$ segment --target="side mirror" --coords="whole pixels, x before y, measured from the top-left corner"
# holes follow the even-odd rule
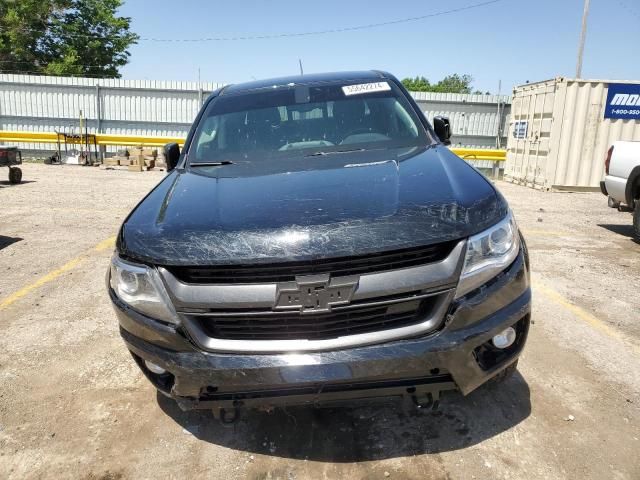
[[[178,143],[169,143],[164,146],[164,154],[166,163],[167,171],[168,172],[172,171],[177,165],[179,160],[180,154],[180,149]]]
[[[436,134],[441,142],[445,145],[451,145],[450,137],[451,139],[451,127],[450,122],[448,117],[436,116],[433,123],[434,129]]]

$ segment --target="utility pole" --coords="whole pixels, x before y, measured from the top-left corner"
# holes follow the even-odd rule
[[[496,144],[496,148],[501,149],[501,138],[502,116],[501,93],[501,80],[499,80],[498,87],[498,93],[497,116],[497,121]]]
[[[203,97],[203,91],[201,81],[201,71],[199,66],[198,68],[198,98],[199,106],[202,106],[204,98]]]
[[[590,4],[590,0],[585,0],[582,21],[582,25],[579,44],[576,71],[576,78],[581,78],[582,74],[582,68],[584,48],[585,43],[587,26],[587,22]]]
[[[300,75],[304,75],[302,63],[301,59],[299,59],[299,63]]]

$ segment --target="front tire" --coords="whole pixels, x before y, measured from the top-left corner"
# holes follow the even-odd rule
[[[640,240],[640,199],[635,200],[635,206],[633,216],[633,228],[635,237],[639,242]]]
[[[22,176],[22,172],[20,168],[16,167],[10,167],[9,172],[9,182],[12,184],[17,184],[21,182]]]

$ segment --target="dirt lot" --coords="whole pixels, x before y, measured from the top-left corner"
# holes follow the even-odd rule
[[[15,186],[0,181],[0,416],[0,478],[222,478],[226,479],[387,478],[511,478],[640,479],[640,245],[631,240],[631,216],[608,209],[602,194],[543,193],[504,183],[498,185],[510,201],[530,246],[534,285],[534,325],[517,375],[500,387],[482,387],[467,397],[448,395],[437,413],[408,410],[393,402],[383,406],[335,410],[290,409],[268,413],[252,412],[231,428],[222,428],[207,412],[183,413],[157,393],[137,369],[120,340],[115,318],[105,293],[104,277],[117,228],[128,211],[162,176],[162,172],[134,173],[90,168],[25,164],[23,184]]]

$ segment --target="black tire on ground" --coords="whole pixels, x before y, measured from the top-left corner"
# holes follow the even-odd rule
[[[635,201],[635,207],[633,215],[633,228],[636,239],[640,241],[640,199],[639,199]]]
[[[12,184],[17,184],[21,182],[22,176],[22,172],[20,168],[16,167],[10,167],[9,172],[9,182]]]
[[[503,370],[489,381],[491,385],[492,384],[499,384],[503,382],[507,379],[511,377],[517,370],[518,360],[516,361]]]

